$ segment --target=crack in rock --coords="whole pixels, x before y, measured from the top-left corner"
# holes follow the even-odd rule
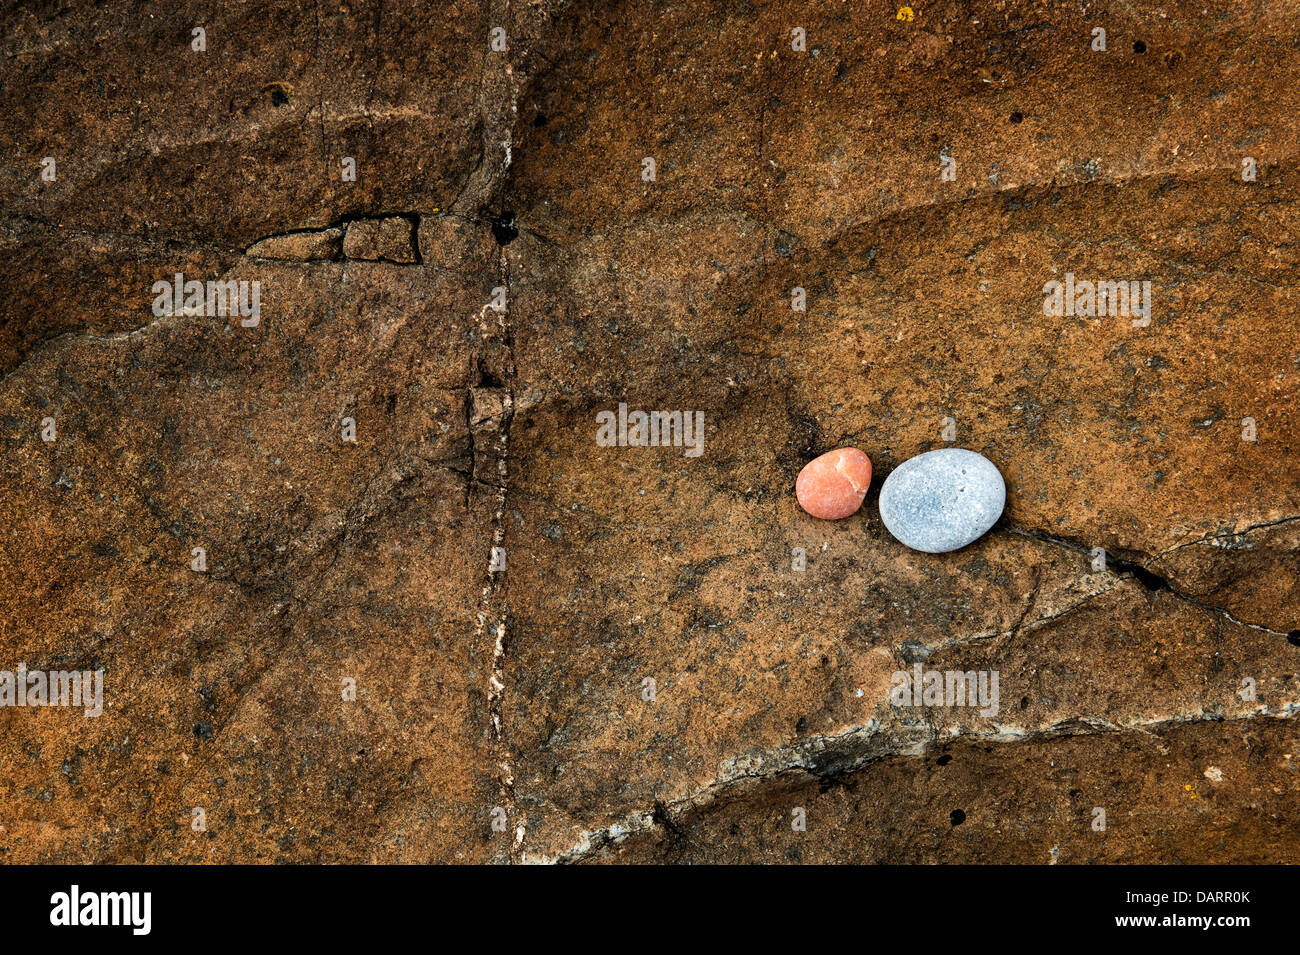
[[[1118,570],[1150,592],[1166,591],[1181,601],[1225,618],[1235,624],[1272,635],[1286,637],[1289,631],[1273,628],[1238,618],[1227,609],[1200,600],[1175,587],[1168,578],[1156,573],[1143,563],[1118,558],[1108,552],[1105,559],[1108,570]],[[1018,527],[1009,523],[1002,526],[1010,533],[1062,547],[1078,553],[1088,554],[1092,549],[1080,541],[1050,535],[1040,531]],[[1147,563],[1154,563],[1162,555],[1141,555]]]
[[[1160,716],[1118,724],[1095,717],[1078,717],[1037,729],[1007,726],[994,733],[963,732],[955,727],[944,733],[902,733],[877,744],[881,724],[876,720],[759,754],[727,761],[717,777],[683,797],[626,815],[618,822],[605,828],[583,832],[570,847],[556,853],[525,855],[523,862],[534,864],[566,864],[580,862],[607,847],[618,845],[633,835],[664,825],[664,821],[698,811],[743,786],[768,784],[780,778],[797,777],[824,779],[846,775],[886,757],[927,757],[936,743],[950,744],[955,739],[986,743],[1014,743],[1131,732],[1156,733],[1166,728],[1200,722],[1238,722],[1258,718],[1290,718],[1300,710],[1300,702],[1289,702],[1273,708],[1264,705],[1242,714],[1224,715],[1201,711]],[[827,761],[826,753],[838,754],[837,758]]]

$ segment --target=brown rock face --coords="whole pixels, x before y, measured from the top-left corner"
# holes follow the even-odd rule
[[[360,221],[349,224],[343,238],[343,251],[345,256],[352,259],[375,261],[384,260],[400,263],[416,262],[416,254],[412,224],[401,218],[389,217],[374,221]]]
[[[13,862],[626,861],[1299,862],[1300,344],[1294,312],[1300,218],[1300,14],[1291,2],[1064,5],[1015,0],[902,4],[542,3],[354,5],[148,3],[0,13],[0,248],[0,859]],[[1006,516],[973,546],[935,557],[906,550],[883,529],[875,504],[880,480],[911,455],[954,444],[993,460],[1008,482]],[[795,476],[816,455],[849,445],[870,455],[877,477],[860,511],[832,524],[807,516],[794,499]],[[17,669],[102,679],[102,715],[81,706],[14,706]],[[198,311],[158,307],[191,293]]]
[[[251,245],[246,253],[249,257],[295,261],[331,260],[338,257],[342,249],[343,230],[338,227],[269,237]]]

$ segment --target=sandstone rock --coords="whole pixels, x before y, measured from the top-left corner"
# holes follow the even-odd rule
[[[400,263],[411,263],[416,261],[415,241],[412,223],[404,218],[389,217],[376,220],[365,220],[348,223],[343,240],[343,253],[349,259],[376,261],[383,260]]]
[[[1300,127],[1300,29],[1292,3],[1110,5],[1106,54],[1088,48],[1096,10],[1012,0],[917,7],[914,23],[872,5],[651,5],[407,3],[371,10],[280,2],[202,7],[186,3],[11,5],[0,15],[0,251],[0,667],[104,668],[105,714],[0,708],[0,857],[9,862],[948,861],[1300,862],[1294,723],[1300,698],[1300,477],[1300,355],[1292,317],[1300,264]],[[860,446],[884,473],[936,445],[945,427],[999,464],[1009,491],[1003,520],[963,550],[925,557],[896,546],[870,500],[852,521],[812,522],[790,493],[801,464],[825,448]],[[261,282],[262,323],[150,314],[151,283],[175,274]],[[619,405],[704,413],[706,449],[597,446],[593,415]],[[893,676],[919,663],[928,670],[999,672],[1000,708],[894,706]],[[1083,281],[1151,281],[1151,315],[1045,315],[1043,286],[1069,274]],[[349,260],[274,260],[244,254],[262,239],[344,227]],[[207,60],[187,46],[198,22],[209,32]],[[1104,803],[1111,827],[1099,841],[1088,814]],[[492,54],[485,39],[500,24],[510,49]],[[807,29],[808,50],[790,49],[792,22]],[[791,831],[792,807],[807,809],[808,831]],[[342,418],[355,420],[357,443],[339,442]],[[511,211],[518,235],[491,228]]]
[[[303,261],[332,260],[339,256],[342,246],[342,230],[338,228],[329,228],[324,230],[293,233],[268,237],[252,245],[246,252],[249,257],[258,258]]]
[[[422,217],[419,227],[418,244],[422,261],[430,266],[460,272],[486,274],[491,273],[498,249],[489,231],[482,224],[448,212]]]
[[[475,430],[497,431],[505,419],[505,410],[508,393],[502,388],[472,388],[470,395],[470,428]]]

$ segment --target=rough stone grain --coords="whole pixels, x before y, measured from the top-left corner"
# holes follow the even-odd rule
[[[383,219],[356,221],[348,224],[343,239],[343,252],[346,257],[352,259],[374,261],[384,260],[399,263],[416,262],[415,240],[412,222],[401,218],[388,217]]]
[[[329,228],[320,230],[271,236],[253,244],[246,253],[249,257],[298,261],[333,260],[341,254],[343,230],[339,228]]]

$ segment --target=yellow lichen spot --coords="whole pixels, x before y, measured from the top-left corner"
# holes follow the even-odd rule
[[[897,11],[896,18],[898,21],[907,22],[912,22],[914,19],[914,12],[910,6],[903,6]]]

